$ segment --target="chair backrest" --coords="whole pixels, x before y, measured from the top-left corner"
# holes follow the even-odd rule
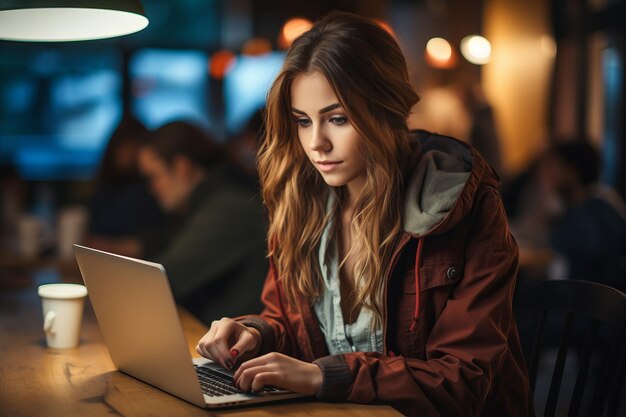
[[[624,378],[624,364],[626,332],[626,295],[612,287],[588,281],[576,280],[561,280],[557,281],[547,281],[540,286],[538,297],[538,320],[529,367],[531,386],[535,391],[540,354],[543,349],[546,331],[554,330],[546,327],[546,323],[550,314],[565,315],[565,325],[559,326],[560,340],[544,413],[543,417],[552,417],[556,413],[568,349],[577,349],[578,357],[578,371],[569,407],[568,416],[575,417],[580,415],[586,386],[593,389],[587,415],[602,416],[606,406],[609,414],[617,415],[619,396],[618,391]],[[572,327],[575,317],[584,317],[588,324],[581,334],[577,334],[579,328]],[[597,356],[601,357],[599,367],[595,362],[591,368],[592,356]]]

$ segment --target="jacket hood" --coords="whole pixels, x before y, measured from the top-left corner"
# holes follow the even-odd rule
[[[497,174],[488,166],[484,160],[470,145],[450,137],[419,130],[412,133],[411,144],[414,150],[412,166],[406,180],[406,190],[404,220],[404,230],[415,237],[444,232],[459,222],[470,210],[479,183],[483,181],[489,182],[497,186],[499,182]]]

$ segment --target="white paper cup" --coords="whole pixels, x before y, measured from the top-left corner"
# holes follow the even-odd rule
[[[78,346],[80,338],[80,333],[84,304],[84,300],[87,294],[87,290],[85,286],[77,284],[58,283],[60,284],[48,284],[39,286],[38,293],[42,299],[42,303],[44,322],[43,329],[46,334],[46,339],[48,347],[58,349],[72,348]]]

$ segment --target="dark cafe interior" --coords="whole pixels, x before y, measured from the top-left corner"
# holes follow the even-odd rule
[[[501,415],[491,399],[502,386],[527,383],[529,407],[523,409],[518,398],[505,398],[520,416],[626,416],[626,133],[625,118],[626,2],[622,0],[325,0],[304,2],[281,0],[0,0],[0,416],[120,416],[293,415],[298,416]],[[514,267],[503,276],[511,288],[502,302],[513,318],[506,330],[518,334],[523,381],[490,378],[494,370],[476,359],[453,378],[430,363],[453,367],[456,351],[436,349],[448,323],[432,322],[415,356],[385,347],[367,358],[385,363],[405,361],[414,376],[401,399],[381,394],[401,390],[383,365],[358,369],[345,396],[326,397],[320,393],[329,387],[325,367],[320,392],[259,405],[229,402],[208,411],[178,392],[178,375],[150,369],[162,379],[139,375],[119,357],[142,361],[131,353],[137,340],[168,347],[170,339],[181,339],[183,358],[202,358],[196,347],[221,319],[261,313],[268,270],[268,231],[277,227],[267,212],[282,213],[285,222],[293,216],[266,203],[258,151],[264,149],[270,89],[294,43],[333,10],[347,12],[367,18],[394,38],[406,60],[409,82],[419,97],[407,117],[407,128],[455,138],[481,155],[492,174],[500,203],[480,226],[488,231],[501,213],[514,245]],[[469,311],[453,310],[465,293],[463,281],[478,280],[468,250],[455,265],[442,269],[440,285],[433,266],[415,267],[412,307],[422,303],[424,317],[453,314],[456,322],[477,320]],[[153,369],[163,365],[173,348],[145,349]],[[341,334],[356,334],[360,320],[340,322]],[[358,345],[347,335],[349,349],[342,366],[350,367]],[[332,354],[328,336],[336,323],[320,321],[319,326]],[[447,298],[436,308],[424,301],[444,290]],[[290,327],[274,327],[276,340],[291,339]],[[484,374],[479,393],[469,381],[474,371]],[[266,347],[265,331],[253,326],[246,333],[257,337]],[[480,323],[505,321],[499,309]],[[497,247],[486,246],[485,258],[499,256]],[[418,272],[430,284],[416,291]],[[357,385],[369,377],[373,382],[356,395]],[[236,372],[228,384],[238,386],[242,378]],[[136,327],[120,340],[118,329]],[[241,396],[259,400],[263,395],[255,391]],[[88,247],[81,259],[74,244]],[[371,327],[364,332],[378,342]]]

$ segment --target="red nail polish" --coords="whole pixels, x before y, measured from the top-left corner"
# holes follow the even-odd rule
[[[239,355],[239,351],[236,349],[232,349],[230,352],[232,357],[235,357]]]

